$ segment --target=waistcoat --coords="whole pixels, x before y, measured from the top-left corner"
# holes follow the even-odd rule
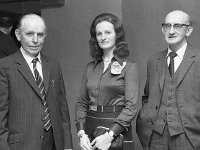
[[[166,62],[165,71],[164,84],[162,88],[162,94],[161,101],[157,117],[154,127],[154,130],[158,132],[158,133],[162,135],[165,127],[167,123],[168,127],[167,125],[170,135],[171,136],[176,135],[184,132],[180,118],[177,105],[176,94],[176,84],[178,77],[179,70],[180,66],[179,67],[175,73],[173,78],[170,76],[167,64]]]

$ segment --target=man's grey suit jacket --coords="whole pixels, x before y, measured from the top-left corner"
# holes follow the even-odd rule
[[[28,65],[25,60],[20,51],[17,51],[16,53],[0,60],[0,150],[41,150],[42,144],[42,133],[44,129],[43,126],[44,125],[42,120],[44,113],[43,107],[39,90],[35,81],[32,73]],[[72,148],[71,134],[70,119],[66,97],[64,84],[60,66],[57,61],[54,60],[41,54],[41,58],[43,71],[43,77],[45,86],[46,98],[49,109],[50,116],[56,148],[58,150],[62,150],[65,148]]]
[[[200,150],[200,53],[198,50],[194,50],[191,46],[188,45],[179,69],[179,74],[176,86],[176,98],[179,115],[185,132],[187,136],[193,145],[196,149]],[[167,54],[167,50],[155,54],[150,58],[147,64],[147,80],[145,88],[144,95],[142,99],[142,107],[139,113],[137,120],[137,132],[143,147],[147,147],[149,143],[150,139],[156,119],[160,105],[162,93],[162,88],[164,83],[165,67],[166,60]]]

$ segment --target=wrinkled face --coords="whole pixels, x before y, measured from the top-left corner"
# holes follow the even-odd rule
[[[96,38],[101,49],[102,48],[104,50],[110,50],[115,48],[116,34],[114,29],[114,25],[111,23],[107,21],[105,21],[98,23],[96,26]]]
[[[43,46],[46,35],[46,28],[44,23],[41,18],[35,16],[33,17],[28,17],[23,19],[20,27],[18,28],[20,29],[16,29],[15,33],[18,40],[21,44],[24,51],[28,53],[29,55],[34,57],[38,55],[38,54],[41,50]]]
[[[162,29],[164,36],[166,42],[169,46],[170,47],[177,49],[181,47],[186,41],[186,37],[190,35],[192,31],[192,27],[188,25],[190,25],[188,16],[184,13],[179,11],[175,11],[168,14],[165,19],[165,26],[162,27]]]

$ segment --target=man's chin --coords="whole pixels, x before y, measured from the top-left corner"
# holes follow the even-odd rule
[[[172,45],[177,43],[177,40],[173,39],[174,40],[169,40],[168,39],[167,44]]]
[[[30,54],[35,57],[38,56],[38,55],[40,51],[41,50],[37,50],[37,52],[35,49],[34,51],[30,51]]]

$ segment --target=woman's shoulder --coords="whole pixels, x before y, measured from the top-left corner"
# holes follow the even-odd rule
[[[127,73],[127,75],[136,76],[134,77],[139,76],[139,70],[138,63],[136,62],[137,61],[129,58],[127,59],[126,60],[126,65],[124,69],[125,73]]]
[[[96,63],[96,61],[92,60],[94,61],[91,61],[87,63],[87,67],[94,67]]]
[[[93,61],[88,62],[85,68],[87,69],[85,70],[90,70],[95,68],[95,67],[98,63],[98,62],[93,60]]]
[[[136,62],[137,61],[129,58],[126,58],[125,63],[126,61],[125,70],[125,71],[134,70],[138,70],[138,63]]]

